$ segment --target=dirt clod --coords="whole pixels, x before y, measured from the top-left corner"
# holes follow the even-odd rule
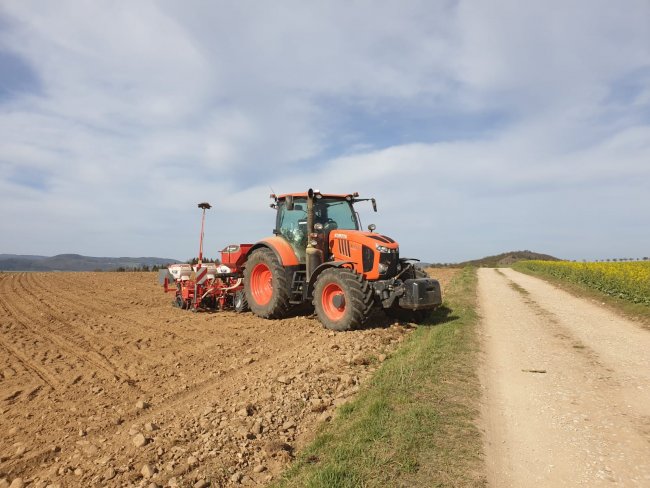
[[[263,449],[266,455],[271,456],[283,451],[291,453],[293,449],[289,444],[279,441],[270,441],[264,445]]]
[[[155,469],[149,464],[144,464],[141,469],[140,472],[144,478],[150,478],[154,475],[155,471]]]
[[[284,423],[281,428],[284,432],[285,431],[295,428],[296,426],[295,422],[290,420]]]
[[[103,475],[103,479],[107,481],[110,480],[111,480],[116,476],[116,472],[114,468],[112,466],[105,471]]]
[[[132,439],[132,442],[135,447],[138,448],[145,446],[147,443],[147,439],[143,434],[139,433],[140,434],[136,434]]]

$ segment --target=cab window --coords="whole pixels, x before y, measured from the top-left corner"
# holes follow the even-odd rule
[[[292,247],[300,262],[304,261],[305,252],[307,240],[307,222],[306,199],[295,198],[294,201],[294,210],[287,210],[286,206],[286,202],[280,202],[278,207],[277,228],[277,233],[285,238]]]

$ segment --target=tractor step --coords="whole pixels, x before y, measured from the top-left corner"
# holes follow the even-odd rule
[[[291,286],[291,293],[289,301],[292,304],[299,304],[304,303],[306,297],[304,295],[304,287],[306,280],[306,271],[295,271],[293,274]]]

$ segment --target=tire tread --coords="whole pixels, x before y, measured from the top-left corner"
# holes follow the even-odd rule
[[[331,268],[324,271],[319,277],[314,290],[313,304],[320,320],[326,328],[337,330],[348,330],[358,328],[364,325],[367,321],[374,304],[373,290],[369,283],[359,274],[346,268]],[[326,282],[331,282],[334,281],[339,283],[348,297],[347,303],[351,306],[350,311],[344,322],[334,322],[329,319],[323,310],[321,302],[322,288]]]

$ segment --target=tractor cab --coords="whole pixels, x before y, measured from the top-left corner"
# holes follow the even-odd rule
[[[330,232],[334,230],[360,230],[359,218],[353,206],[354,200],[354,195],[331,195],[316,193],[313,202],[313,227],[318,232],[312,233],[312,246],[320,248],[326,255]],[[306,250],[309,243],[308,238],[310,233],[308,229],[308,194],[291,194],[278,197],[275,206],[277,212],[275,234],[282,237],[289,243],[300,263],[304,265],[306,257]]]

